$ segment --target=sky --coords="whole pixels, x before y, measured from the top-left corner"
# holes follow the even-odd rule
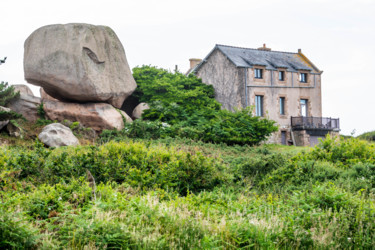
[[[68,0],[61,1],[41,0],[26,1],[12,0],[2,0],[0,4],[0,58],[7,57],[6,63],[0,66],[0,80],[13,84],[26,84],[23,72],[23,43],[34,30],[49,24],[84,23],[109,26],[115,31],[124,47],[130,67],[150,65],[172,70],[177,66],[182,73],[189,69],[189,58],[203,58],[218,44],[252,48],[258,48],[266,42],[266,46],[278,51],[296,52],[299,48],[319,69],[324,71],[322,78],[322,95],[323,117],[340,118],[341,133],[358,135],[364,132],[375,130],[375,0],[249,0],[157,0],[108,0],[104,1]],[[39,87],[31,86],[33,93],[39,96]]]

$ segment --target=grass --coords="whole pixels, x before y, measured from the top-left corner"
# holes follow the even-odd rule
[[[373,144],[355,139],[339,141],[330,138],[315,148],[305,148],[276,145],[262,145],[257,147],[237,146],[228,146],[224,144],[208,144],[186,139],[166,139],[152,140],[123,138],[118,142],[98,141],[93,145],[52,149],[47,149],[37,142],[30,140],[21,145],[1,147],[0,154],[0,248],[45,249],[128,249],[209,249],[213,248],[240,249],[371,249],[375,235],[375,148]],[[90,170],[96,180],[96,188],[87,178],[86,169]]]

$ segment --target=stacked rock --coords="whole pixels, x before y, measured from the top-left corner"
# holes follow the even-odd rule
[[[41,87],[41,96],[47,118],[60,121],[66,120],[77,121],[86,127],[91,127],[96,130],[111,129],[122,129],[124,125],[123,121],[132,122],[131,118],[126,113],[116,109],[121,107],[125,99],[131,95],[137,86],[128,64],[123,46],[117,36],[111,28],[104,26],[97,26],[86,24],[73,23],[64,25],[58,24],[41,27],[32,33],[25,42],[24,61],[24,72],[26,81],[30,83]]]

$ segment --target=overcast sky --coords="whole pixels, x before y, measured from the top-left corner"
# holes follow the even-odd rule
[[[35,29],[49,24],[78,22],[110,26],[117,34],[124,46],[130,67],[146,64],[173,70],[176,64],[181,72],[187,71],[189,66],[189,58],[204,58],[216,44],[221,44],[253,48],[258,48],[264,43],[273,50],[295,52],[299,49],[320,69],[324,71],[322,79],[323,116],[340,118],[342,133],[349,134],[355,129],[357,135],[375,128],[375,0],[268,0],[206,0],[175,1],[169,0],[97,1],[75,0],[53,1],[36,0],[30,1],[2,0],[0,4],[0,58],[8,57],[6,63],[0,66],[0,80],[15,84],[25,84],[23,72],[23,42]],[[34,93],[39,94],[38,87],[31,87]]]

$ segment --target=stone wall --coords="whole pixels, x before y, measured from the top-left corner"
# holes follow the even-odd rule
[[[295,145],[298,146],[310,146],[310,135],[305,132],[307,131],[303,130],[299,130],[301,131],[294,131],[290,132],[293,133]]]
[[[223,108],[233,111],[235,108],[239,108],[243,107],[244,97],[244,85],[242,82],[243,77],[240,78],[241,74],[240,69],[236,68],[234,64],[227,59],[222,52],[216,49],[210,56],[197,73],[197,76],[202,79],[203,82],[210,85],[213,85],[215,90],[215,96],[216,100],[220,102]]]

